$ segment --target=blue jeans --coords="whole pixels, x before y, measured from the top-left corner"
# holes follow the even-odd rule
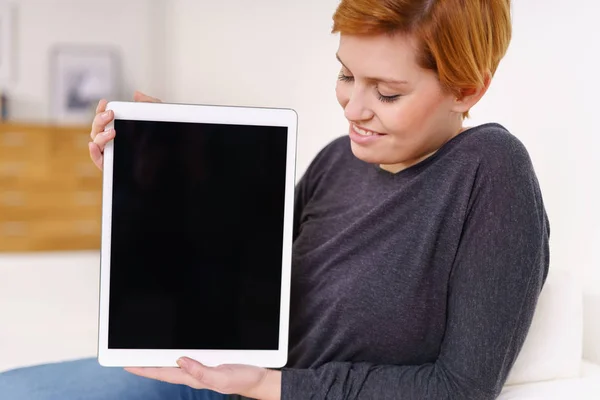
[[[120,368],[107,368],[99,365],[96,358],[56,363],[16,369],[0,373],[0,399],[5,400],[224,400],[228,396],[210,391],[193,389],[187,386],[170,384],[141,377],[129,373]]]

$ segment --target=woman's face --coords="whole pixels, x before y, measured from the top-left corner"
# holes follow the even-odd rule
[[[434,72],[422,68],[417,64],[415,48],[412,39],[401,35],[384,35],[364,36],[342,35],[337,55],[342,67],[336,89],[337,98],[350,124],[349,132],[354,155],[365,162],[376,164],[391,172],[397,172],[417,163],[438,149],[447,141],[458,134],[462,128],[462,113],[455,96],[443,90]]]

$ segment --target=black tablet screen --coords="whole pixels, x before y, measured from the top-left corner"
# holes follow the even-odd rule
[[[278,350],[286,164],[287,127],[273,127],[117,120],[115,126],[110,269],[109,325],[108,346],[114,349],[167,349]]]

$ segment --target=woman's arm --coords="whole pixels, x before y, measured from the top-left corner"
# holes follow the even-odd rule
[[[447,325],[439,356],[435,363],[415,366],[374,365],[367,363],[353,363],[333,362],[313,370],[284,369],[282,373],[282,399],[472,399],[483,400],[496,398],[500,391],[527,335],[539,294],[547,274],[549,229],[537,180],[525,148],[513,149],[509,152],[488,158],[481,163],[459,247],[454,261],[449,283]]]

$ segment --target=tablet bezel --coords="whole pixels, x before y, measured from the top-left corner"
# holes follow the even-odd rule
[[[291,270],[291,251],[292,243],[296,157],[297,115],[293,109],[158,103],[124,102],[109,102],[106,108],[113,111],[115,120],[130,120],[204,123],[287,127],[287,141],[284,219],[282,249],[282,270],[279,337],[279,348],[275,350],[232,350],[156,349],[109,349],[108,338],[112,205],[113,161],[113,140],[107,144],[104,151],[100,283],[100,295],[98,345],[98,361],[104,367],[177,367],[176,360],[183,355],[199,361],[208,366],[215,366],[223,364],[244,364],[270,368],[284,367],[287,362],[288,350],[289,310]],[[114,127],[114,120],[107,127]]]

